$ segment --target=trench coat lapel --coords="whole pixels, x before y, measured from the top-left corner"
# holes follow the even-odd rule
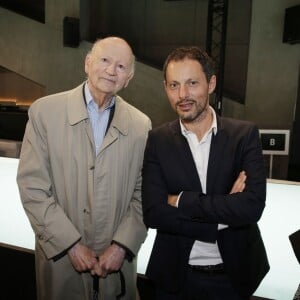
[[[70,125],[72,126],[80,122],[85,122],[85,129],[88,137],[93,148],[94,148],[94,140],[93,135],[89,121],[89,118],[85,102],[83,95],[83,90],[84,84],[77,87],[69,94],[68,105],[68,117]],[[116,96],[115,109],[114,115],[109,128],[105,137],[102,144],[99,154],[106,148],[118,139],[120,133],[124,135],[128,135],[128,112],[124,104],[122,99],[118,96]]]
[[[92,148],[94,149],[94,139],[89,120],[88,112],[86,106],[85,100],[83,94],[84,84],[86,83],[83,83],[71,91],[68,96],[68,108],[67,110],[69,123],[72,127],[73,126],[81,122],[85,122],[85,130],[89,140]]]
[[[128,112],[126,106],[124,106],[123,101],[119,96],[116,96],[115,107],[115,111],[110,126],[104,139],[101,148],[99,152],[99,154],[102,152],[119,138],[119,134],[126,135],[128,134],[129,127]]]
[[[88,114],[85,102],[83,95],[83,84],[81,84],[70,92],[68,95],[68,109],[67,107],[68,119],[71,126],[72,126],[84,120],[88,119]]]

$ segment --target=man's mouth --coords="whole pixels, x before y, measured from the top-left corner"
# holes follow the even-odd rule
[[[115,84],[115,80],[107,78],[102,77],[101,79],[112,84]]]
[[[188,100],[186,101],[181,101],[176,104],[176,105],[179,109],[183,111],[187,111],[191,109],[191,108],[194,104],[194,101]]]

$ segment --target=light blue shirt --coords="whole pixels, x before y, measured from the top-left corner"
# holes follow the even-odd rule
[[[98,105],[94,100],[92,96],[88,87],[88,86],[87,82],[84,87],[85,98],[89,117],[93,132],[95,147],[97,156],[99,152],[105,135],[109,120],[110,112],[111,109],[115,103],[115,97],[112,98],[109,105],[102,111],[99,111],[99,109]]]

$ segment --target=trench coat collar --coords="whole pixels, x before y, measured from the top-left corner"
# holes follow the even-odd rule
[[[128,105],[121,97],[117,95],[115,101],[115,110],[113,118],[111,122],[110,127],[113,127],[120,131],[121,134],[126,135],[128,134],[129,128],[129,114],[127,105]]]
[[[71,90],[68,96],[68,116],[70,125],[74,125],[80,122],[89,118],[83,94],[84,83]],[[111,123],[110,127],[113,127],[119,130],[123,135],[127,135],[129,127],[129,117],[127,107],[124,100],[120,96],[116,96],[115,103],[115,109],[114,116]]]
[[[68,116],[69,122],[71,126],[89,118],[84,98],[83,93],[83,88],[85,83],[82,83],[82,84],[78,86],[72,90],[68,93],[68,97],[67,101],[68,101],[67,107],[68,111]]]

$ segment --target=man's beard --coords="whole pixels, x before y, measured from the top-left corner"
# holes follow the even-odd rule
[[[180,118],[183,122],[190,123],[196,121],[196,120],[199,121],[203,119],[204,119],[207,114],[208,108],[208,98],[204,105],[200,104],[196,101],[192,99],[186,99],[184,100],[178,101],[176,104],[176,111]],[[192,106],[193,109],[187,112],[183,112],[182,110],[178,109],[178,105],[179,105],[186,102],[187,103],[193,103]]]

